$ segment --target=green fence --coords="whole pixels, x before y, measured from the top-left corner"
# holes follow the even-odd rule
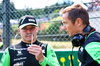
[[[61,66],[73,66],[71,65],[71,61],[70,57],[71,51],[55,51],[59,62]],[[73,61],[74,66],[79,66],[79,62],[77,54],[77,51],[73,51],[73,57],[72,55]],[[1,58],[3,53],[0,53],[0,60]]]

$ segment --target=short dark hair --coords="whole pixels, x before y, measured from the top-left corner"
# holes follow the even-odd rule
[[[76,19],[79,18],[81,18],[83,22],[83,24],[88,25],[89,25],[89,17],[88,13],[86,9],[82,7],[82,4],[76,4],[71,6],[64,8],[66,9],[61,9],[61,14],[69,13],[68,14],[68,19],[72,21],[73,25],[74,24]]]

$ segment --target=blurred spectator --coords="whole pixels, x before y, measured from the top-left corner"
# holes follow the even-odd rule
[[[96,11],[100,10],[100,0],[97,0],[93,1],[89,3],[87,3],[88,11]]]
[[[3,47],[2,35],[0,35],[0,49],[4,48]]]
[[[92,11],[93,10],[93,6],[92,2],[91,2],[87,4],[88,10],[88,11]]]
[[[96,1],[93,5],[93,11],[96,11],[97,9],[97,3]]]
[[[100,10],[100,0],[97,5],[97,10]]]
[[[40,18],[42,19],[38,19],[38,23],[39,21],[44,22],[49,22],[50,20],[51,19],[47,16],[45,17]]]

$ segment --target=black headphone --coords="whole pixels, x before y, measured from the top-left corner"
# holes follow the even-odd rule
[[[83,35],[79,33],[75,34],[72,38],[72,45],[76,47],[80,46],[84,43],[86,36],[90,31],[91,30],[91,26],[89,25],[87,25],[83,30],[83,33],[84,31],[85,35]]]

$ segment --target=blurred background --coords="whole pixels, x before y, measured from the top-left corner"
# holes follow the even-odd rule
[[[51,44],[53,48],[58,50],[61,49],[70,49],[72,48],[71,39],[68,35],[63,29],[62,22],[62,18],[59,13],[60,9],[63,8],[64,8],[73,4],[79,3],[83,3],[84,4],[84,8],[86,8],[89,14],[90,20],[90,25],[96,28],[97,31],[100,32],[99,27],[100,29],[100,0],[34,0],[36,1],[32,0],[0,0],[0,36],[1,34],[0,39],[1,39],[0,43],[1,41],[0,48],[1,50],[5,50],[8,46],[13,45],[14,45],[20,42],[21,40],[18,30],[18,22],[19,18],[25,15],[33,15],[36,19],[37,20],[39,29],[37,39],[45,43]],[[15,35],[18,34],[17,36]]]

